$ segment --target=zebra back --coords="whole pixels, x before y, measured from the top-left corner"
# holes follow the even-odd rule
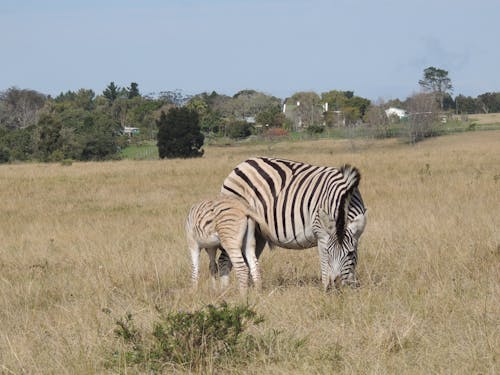
[[[217,232],[217,227],[225,223],[230,225],[244,218],[250,218],[258,224],[262,233],[267,237],[271,235],[267,224],[258,213],[243,200],[239,198],[235,197],[221,195],[213,199],[205,199],[192,206],[189,212],[186,222],[186,227],[188,231],[192,232],[195,238],[206,238]]]
[[[338,231],[360,214],[364,214],[365,210],[358,186],[360,178],[359,171],[355,168],[347,165],[339,169],[331,167],[316,166],[284,159],[261,157],[255,157],[240,163],[226,178],[221,189],[221,193],[238,197],[244,200],[259,214],[261,218],[268,226],[271,234],[267,239],[282,247],[300,249],[307,248],[317,245],[317,240],[313,232],[313,224],[316,218],[319,208],[323,207],[331,217],[341,218],[338,224]]]

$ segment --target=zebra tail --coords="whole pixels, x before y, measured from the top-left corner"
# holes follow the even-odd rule
[[[358,187],[361,179],[361,175],[358,169],[348,164],[346,164],[340,168],[340,172],[341,172],[344,178],[345,184],[341,198],[340,198],[338,215],[336,219],[336,229],[337,237],[342,244],[346,226],[347,218],[348,208],[353,191]]]

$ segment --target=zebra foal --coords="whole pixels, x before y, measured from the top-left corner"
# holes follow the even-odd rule
[[[260,288],[261,284],[260,270],[255,252],[255,239],[254,234],[256,221],[263,233],[268,233],[267,226],[245,202],[237,198],[226,196],[220,196],[214,199],[204,200],[191,207],[185,224],[188,247],[191,253],[192,267],[192,281],[194,289],[198,286],[199,270],[199,257],[201,249],[205,248],[209,256],[210,261],[209,266],[213,287],[216,286],[216,277],[218,270],[215,258],[218,248],[223,248],[235,268],[239,284],[239,288],[242,293],[246,291],[248,284],[248,268],[255,287]],[[222,287],[227,286],[227,279],[221,279]]]
[[[366,211],[358,187],[361,177],[358,169],[348,165],[338,168],[319,166],[283,159],[262,157],[255,157],[238,164],[224,181],[220,192],[225,195],[237,197],[247,202],[268,226],[269,235],[256,230],[256,244],[255,255],[259,257],[267,240],[280,247],[291,249],[304,249],[317,246],[320,259],[322,281],[325,291],[333,284],[345,284],[356,285],[355,268],[357,261],[357,253],[358,241],[366,226]],[[223,252],[219,258],[219,267],[221,271],[221,278],[227,278],[231,267],[227,255]]]

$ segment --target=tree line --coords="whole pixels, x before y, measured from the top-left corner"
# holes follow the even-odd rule
[[[99,95],[88,89],[64,92],[55,97],[32,90],[13,87],[0,92],[0,162],[32,160],[49,161],[68,159],[88,161],[117,158],[121,149],[129,145],[131,138],[123,133],[126,127],[137,128],[139,132],[133,136],[132,141],[155,140],[161,123],[166,121],[162,114],[166,114],[170,109],[182,107],[195,112],[201,132],[208,137],[244,138],[258,131],[259,125],[264,132],[270,129],[294,130],[293,117],[287,117],[283,111],[283,99],[253,90],[242,90],[232,96],[211,92],[188,96],[179,91],[166,91],[155,94],[142,94],[137,83],[133,82],[127,87],[119,87],[112,81]],[[305,128],[319,120],[321,113],[319,104],[322,99],[318,94],[308,92],[295,94],[285,101],[302,101],[301,112],[315,112],[315,117],[305,116]],[[331,92],[322,95],[338,107],[346,106],[348,102],[356,99],[346,91],[348,99],[344,104],[340,99],[344,94]],[[355,117],[361,118],[370,102],[366,99],[356,109],[357,103],[348,103]]]
[[[119,87],[113,81],[99,94],[87,89],[62,93],[55,97],[32,90],[12,87],[0,92],[0,162],[31,160],[52,161],[67,159],[80,160],[102,160],[118,158],[121,150],[132,142],[147,140],[156,140],[161,124],[170,123],[166,116],[172,108],[183,108],[196,114],[196,123],[204,137],[219,137],[242,138],[257,133],[268,133],[284,134],[291,131],[322,131],[325,127],[348,126],[361,123],[380,125],[387,124],[383,110],[393,105],[413,113],[445,111],[461,114],[500,112],[500,92],[484,93],[475,98],[462,95],[451,97],[452,85],[447,71],[429,66],[424,72],[423,80],[418,81],[424,91],[403,100],[396,99],[376,105],[369,100],[355,95],[353,91],[333,90],[319,94],[312,92],[298,92],[283,100],[274,96],[253,90],[242,90],[232,96],[220,94],[216,92],[185,95],[179,90],[161,92],[157,94],[141,94],[138,83],[132,82],[128,87]],[[126,127],[136,128],[139,132],[131,138],[123,132]],[[173,113],[172,118],[178,115]]]

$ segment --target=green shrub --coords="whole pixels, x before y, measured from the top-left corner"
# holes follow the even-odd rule
[[[64,161],[64,154],[62,150],[60,149],[53,151],[47,159],[47,161],[54,162],[61,162],[63,159]]]
[[[246,121],[242,120],[235,120],[226,125],[226,131],[229,138],[236,139],[245,138],[251,135],[252,133],[252,125],[248,124]]]
[[[0,146],[0,163],[5,163],[9,162],[10,156],[10,152],[8,148]]]
[[[312,125],[307,128],[307,133],[311,134],[311,135],[315,134],[319,134],[323,133],[325,129],[323,126],[316,125]]]
[[[242,335],[246,328],[251,324],[257,325],[264,320],[247,306],[230,306],[226,303],[222,303],[219,307],[211,305],[193,312],[182,311],[169,313],[161,317],[160,321],[155,323],[149,343],[134,325],[130,313],[125,319],[117,321],[116,335],[122,338],[129,348],[120,357],[127,363],[157,370],[169,365],[180,366],[191,369],[201,369],[211,365],[217,365],[231,356],[236,358],[247,355],[248,341],[257,342],[248,335]]]
[[[71,166],[73,161],[70,159],[65,159],[63,160],[62,160],[60,164],[63,166]]]

